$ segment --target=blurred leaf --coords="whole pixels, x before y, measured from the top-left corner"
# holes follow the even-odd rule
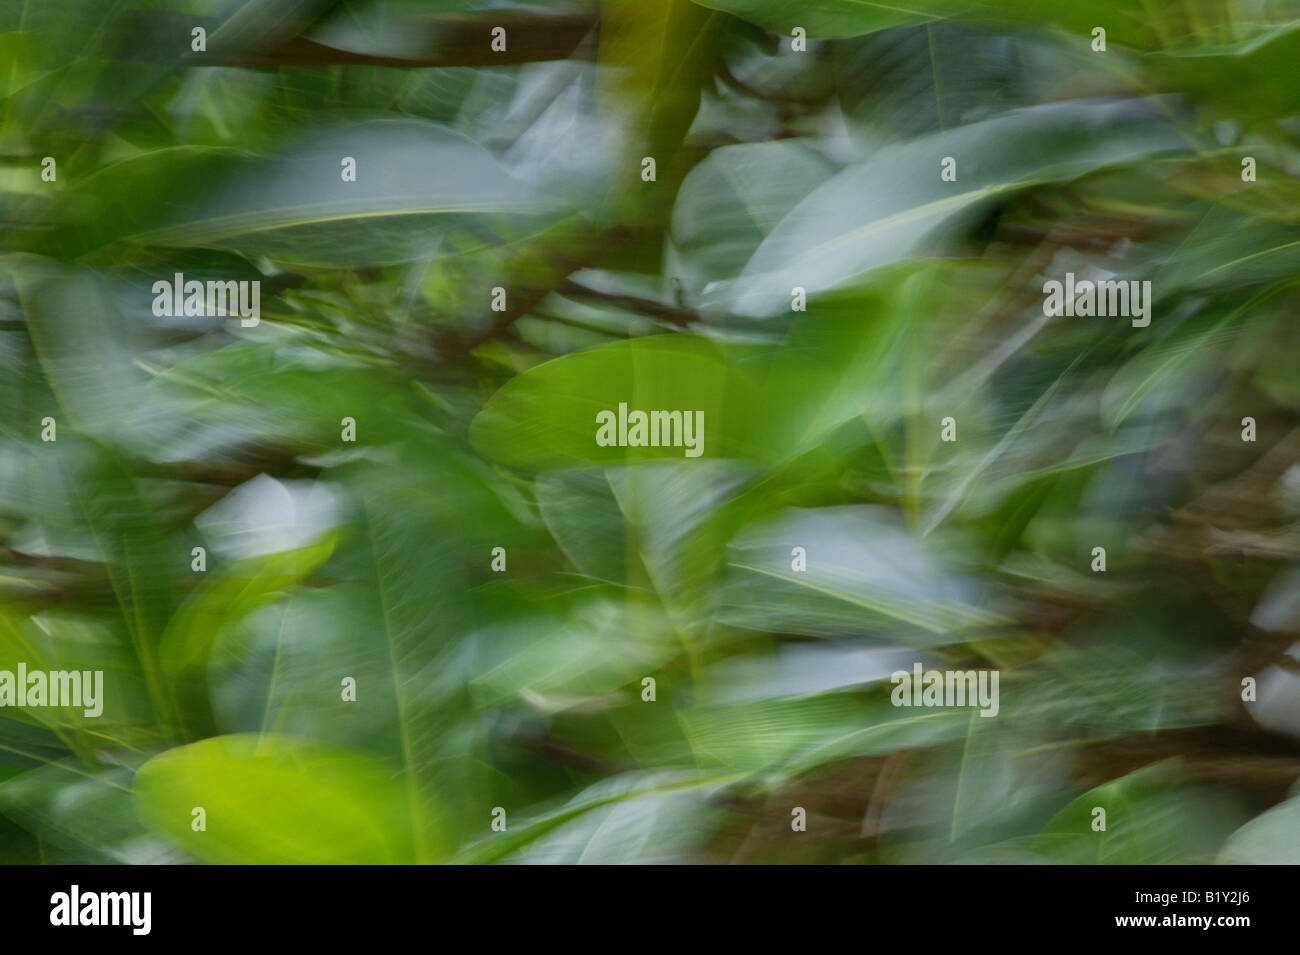
[[[72,857],[83,863],[152,864],[176,864],[188,861],[186,857],[145,829],[136,815],[130,786],[132,771],[123,767],[111,767],[89,774],[68,760],[46,765],[0,782],[0,804],[7,813],[30,822],[42,838],[77,854]]]
[[[1240,816],[1240,810],[1215,792],[1180,784],[1171,765],[1157,763],[1085,793],[1061,811],[1041,833],[1034,849],[1056,862],[1070,864],[1192,864],[1209,862]],[[1105,831],[1093,831],[1094,808],[1105,809]]]
[[[1014,727],[967,712],[965,738],[939,750],[915,756],[922,768],[892,790],[876,822],[885,850],[881,861],[911,864],[934,864],[969,860],[973,853],[1022,841],[1027,829],[1041,823],[1059,805],[1057,794],[1068,781],[1068,753],[1034,748],[1036,727],[1019,723]],[[1021,843],[1019,863],[1035,861],[1027,845]]]
[[[459,654],[460,640],[472,630],[472,607],[467,598],[463,567],[452,552],[437,518],[407,501],[412,492],[400,475],[370,474],[363,497],[374,606],[377,611],[378,635],[388,652],[395,691],[396,722],[404,766],[402,779],[409,795],[417,860],[433,861],[443,845],[458,842],[443,830],[429,807],[441,805],[444,793],[455,792],[458,799],[470,803],[474,790],[466,776],[476,754],[447,726],[459,715],[448,706],[466,693],[460,668],[451,665]]]
[[[707,840],[720,814],[703,800],[707,792],[689,790],[684,792],[659,793],[610,803],[590,810],[533,842],[509,860],[534,865],[562,865],[683,864],[690,854]]]
[[[834,164],[799,141],[775,141],[723,147],[714,151],[685,179],[674,206],[671,236],[678,266],[674,278],[682,283],[684,292],[694,299],[711,282],[736,277],[762,241],[796,204],[834,172]]]
[[[712,614],[714,579],[723,566],[723,555],[733,519],[725,508],[754,477],[754,469],[736,461],[682,461],[645,462],[609,470],[608,478],[631,530],[648,583],[681,627],[697,623]]]
[[[271,733],[294,736],[331,745],[365,749],[398,760],[401,756],[391,661],[387,646],[372,636],[378,628],[366,587],[357,584],[293,591],[222,628],[213,646],[207,672],[216,729],[223,733]],[[359,707],[342,699],[343,679],[354,679]]]
[[[618,583],[626,579],[626,544],[623,515],[604,473],[598,470],[574,470],[541,474],[534,482],[534,489],[543,519],[562,551],[580,572],[597,579]]]
[[[842,170],[796,206],[759,246],[742,273],[721,296],[742,315],[763,316],[789,307],[792,288],[800,287],[813,294],[905,256],[938,227],[981,204],[1045,182],[1072,179],[1096,169],[1186,149],[1181,137],[1156,117],[1131,103],[1075,102],[1019,110],[882,150],[867,162]],[[956,183],[944,183],[939,176],[943,157],[958,158]],[[917,168],[931,170],[934,175],[916,176]]]
[[[1300,861],[1300,797],[1293,797],[1251,820],[1230,835],[1215,861],[1220,864],[1237,865],[1249,864],[1292,865]]]
[[[966,733],[970,712],[963,709],[932,709],[919,713],[893,706],[887,698],[866,702],[849,693],[831,693],[723,707],[702,707],[680,711],[678,717],[689,742],[691,755],[703,765],[738,770],[766,779],[789,778],[814,767],[855,756],[881,755],[962,738]]]
[[[553,604],[546,613],[477,631],[479,673],[470,680],[470,690],[480,707],[496,707],[519,698],[535,705],[559,708],[630,687],[640,690],[640,678],[674,657],[679,648],[675,637],[661,616],[626,599],[615,603],[607,597],[592,597],[569,609]]]
[[[294,587],[328,559],[336,544],[335,536],[330,534],[309,546],[244,560],[226,569],[213,568],[181,606],[163,634],[159,649],[159,661],[163,671],[171,675],[206,664],[211,648],[223,628]]]
[[[550,205],[511,177],[487,151],[457,133],[431,123],[407,119],[381,119],[305,132],[271,158],[242,157],[224,150],[188,149],[146,155],[109,168],[68,197],[77,215],[101,223],[98,243],[124,238],[151,245],[216,247],[300,264],[389,264],[429,256],[439,247],[442,225],[459,225],[465,236],[463,248],[483,247],[505,239],[503,233],[491,238],[469,220],[474,217],[543,213]],[[164,195],[167,201],[132,208],[123,205],[143,188]],[[357,181],[343,182],[341,160],[349,156],[357,161]],[[208,183],[202,191],[191,188],[196,177]]]
[[[879,649],[854,645],[811,643],[778,644],[775,654],[764,656],[751,653],[728,658],[709,667],[704,676],[700,693],[701,702],[713,705],[726,705],[816,694],[882,682],[899,669],[909,670],[916,655],[914,651],[904,648]]]
[[[147,825],[205,861],[220,864],[400,864],[414,861],[409,812],[404,792],[385,765],[361,754],[321,747],[293,739],[239,735],[213,738],[167,751],[144,764],[135,775],[136,806]],[[201,807],[206,811],[206,831],[192,830],[192,808]],[[432,861],[442,856],[435,850]]]
[[[605,780],[576,795],[572,800],[558,807],[510,825],[506,832],[472,846],[454,860],[458,863],[484,863],[510,860],[511,855],[542,840],[540,852],[544,858],[549,853],[577,862],[583,849],[591,848],[597,858],[611,863],[610,851],[620,837],[616,832],[605,837],[599,823],[611,818],[606,812],[598,816],[594,826],[586,820],[587,814],[612,806],[639,802],[641,807],[615,817],[631,822],[639,828],[644,840],[647,826],[652,832],[665,833],[666,820],[661,813],[675,805],[689,833],[695,814],[690,801],[676,802],[676,795],[698,799],[717,791],[736,777],[729,775],[709,775],[682,772],[628,773]],[[567,831],[563,828],[573,820],[580,822]]]
[[[103,670],[104,716],[28,706],[0,713],[0,862],[595,862],[1150,863],[1283,858],[1297,823],[1277,786],[1300,773],[1286,740],[1297,724],[1293,647],[1300,387],[1294,368],[1299,202],[1293,9],[1272,0],[1247,5],[981,0],[672,0],[666,3],[522,0],[188,0],[184,6],[0,3],[0,666]],[[1152,281],[1153,324],[1044,316],[1042,283],[1066,274]],[[1000,672],[999,719],[980,719],[973,707],[895,708],[889,676],[917,664]],[[262,323],[153,314],[153,283],[175,277],[261,282]],[[595,415],[620,409],[702,416],[700,448],[600,446]],[[816,823],[795,841],[770,809],[799,802]],[[1239,707],[1241,672],[1259,675],[1258,702]],[[1110,573],[1089,572],[1095,546],[1106,547]],[[208,549],[205,575],[187,569],[197,545]],[[208,51],[190,50],[192,26],[208,29]],[[488,827],[495,806],[509,809],[507,831]]]
[[[999,616],[981,607],[976,582],[946,566],[944,560],[897,527],[882,512],[868,507],[792,511],[759,527],[748,528],[733,543],[728,559],[732,571],[721,598],[720,617],[731,623],[756,629],[827,635],[842,633],[890,633],[915,646],[939,645],[961,639],[963,632],[997,623]],[[792,569],[794,547],[804,548],[807,570]]]
[[[1190,93],[1232,111],[1234,116],[1274,116],[1293,113],[1300,107],[1300,80],[1292,67],[1300,53],[1300,22],[1292,21],[1266,30],[1238,43],[1218,46],[1202,46],[1164,51],[1152,57],[1154,70],[1167,88]]]
[[[103,283],[90,274],[71,272],[44,265],[39,278],[29,275],[22,296],[29,318],[28,325],[35,349],[60,403],[76,427],[104,432],[121,426],[138,405],[145,376],[132,362],[133,354],[142,347],[139,330],[120,313]]]
[[[297,42],[291,51],[280,51],[279,62],[291,58],[300,63],[371,63],[394,66],[498,65],[568,57],[593,27],[595,17],[579,5],[561,11],[529,10],[527,2],[501,5],[492,2],[444,4],[430,12],[425,4],[374,0],[368,3],[339,6],[311,31],[309,42]],[[504,50],[495,50],[483,39],[495,25],[506,29],[508,40]]]
[[[629,412],[661,410],[703,415],[702,457],[765,457],[781,450],[764,446],[761,435],[765,425],[764,410],[771,403],[757,392],[754,382],[723,350],[703,339],[681,336],[656,336],[597,348],[549,361],[517,376],[491,397],[470,430],[475,449],[492,460],[528,471],[671,457],[685,458],[686,447],[600,447],[596,442],[598,411],[618,412],[620,403],[626,403]]]

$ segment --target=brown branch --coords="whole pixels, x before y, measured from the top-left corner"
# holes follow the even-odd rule
[[[680,327],[686,327],[698,320],[698,315],[688,308],[663,304],[655,301],[593,289],[570,280],[565,281],[557,293],[573,298],[595,298],[627,311],[648,315]]]

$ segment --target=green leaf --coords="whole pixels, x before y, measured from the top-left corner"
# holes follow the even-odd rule
[[[1300,54],[1300,21],[1279,25],[1235,44],[1177,49],[1153,55],[1149,62],[1159,87],[1173,92],[1188,93],[1232,114],[1234,118],[1249,116],[1272,117],[1293,113],[1300,105],[1300,78],[1293,67]]]
[[[1000,719],[987,719],[967,710],[965,739],[934,752],[918,756],[916,769],[892,791],[879,814],[878,827],[888,848],[882,860],[889,863],[930,864],[962,861],[979,848],[989,852],[989,845],[1005,846],[1008,840],[1025,839],[1059,803],[1059,791],[1068,784],[1071,753],[1065,750],[1036,751],[1025,744],[1040,741],[1032,722],[1009,724]],[[1038,861],[1023,846],[1024,861]]]
[[[1069,804],[1046,826],[1034,844],[1035,851],[1057,862],[1069,864],[1196,864],[1210,861],[1242,814],[1240,808],[1220,793],[1181,782],[1172,762],[1149,766],[1089,791]],[[1105,831],[1094,831],[1095,808],[1105,809]]]
[[[132,770],[121,766],[88,771],[71,759],[53,762],[0,782],[0,805],[7,814],[21,819],[44,839],[72,854],[72,860],[81,863],[149,864],[178,864],[190,860],[145,828],[136,814],[131,786]]]
[[[834,164],[806,144],[796,141],[778,141],[742,144],[717,149],[691,171],[681,187],[673,211],[671,237],[674,253],[674,275],[690,298],[696,298],[709,282],[735,278],[760,244],[794,206],[837,170]]]
[[[641,677],[671,659],[681,650],[676,637],[657,608],[634,606],[630,599],[615,600],[606,594],[577,602],[572,608],[552,606],[545,615],[535,615],[477,630],[477,637],[482,646],[475,661],[478,672],[468,685],[480,709],[496,707],[521,699],[546,711],[585,702],[631,687],[639,690]]]
[[[439,500],[433,488],[413,487],[401,470],[371,469],[364,474],[361,488],[371,599],[377,625],[373,639],[386,650],[394,689],[395,720],[417,856],[427,862],[445,838],[439,818],[427,808],[447,804],[448,824],[463,824],[483,782],[478,762],[482,757],[470,728],[460,721],[469,708],[461,650],[475,623],[464,563],[455,551],[447,523],[424,502]]]
[[[41,263],[38,270],[31,270],[20,285],[33,345],[51,386],[73,425],[103,434],[122,428],[125,422],[138,413],[146,377],[132,362],[132,356],[143,347],[139,324],[129,321],[111,294],[110,286],[92,272],[61,269]]]
[[[949,565],[931,541],[918,541],[875,508],[794,509],[772,520],[745,529],[732,544],[728,557],[731,573],[720,598],[719,617],[728,623],[760,630],[825,635],[871,632],[893,635],[914,646],[942,645],[970,636],[971,629],[997,624],[1002,618],[982,607],[977,583]],[[793,548],[804,548],[807,570],[792,569]]]
[[[640,463],[607,471],[620,508],[632,529],[638,556],[646,574],[646,583],[653,588],[679,625],[708,625],[715,607],[713,587],[724,565],[724,551],[737,519],[730,514],[727,507],[756,476],[758,470],[745,462],[733,460],[707,461],[668,460]]]
[[[600,470],[574,470],[541,474],[534,482],[534,492],[544,521],[563,553],[579,571],[596,579],[619,583],[626,578],[627,544],[624,517],[604,472]]]
[[[1277,220],[1275,216],[1300,207],[1300,198],[1270,190],[1258,208],[1247,214],[1232,206],[1215,204],[1198,211],[1194,226],[1163,254],[1152,282],[1159,296],[1183,291],[1204,294],[1238,293],[1256,286],[1292,281],[1300,266],[1300,243],[1290,222]],[[1260,178],[1274,178],[1275,174],[1263,167],[1261,158]],[[1262,184],[1245,188],[1268,188]]]
[[[1244,864],[1289,865],[1300,863],[1300,796],[1291,798],[1256,817],[1231,834],[1216,859],[1219,864],[1240,865]]]
[[[415,860],[406,793],[384,763],[359,753],[322,747],[287,737],[240,735],[217,737],[167,751],[144,764],[136,774],[134,782],[137,810],[146,824],[202,860],[219,864],[406,864]],[[194,807],[205,809],[206,831],[192,830]],[[442,859],[446,849],[439,849],[428,862]]]
[[[540,215],[552,206],[509,175],[489,152],[458,133],[432,123],[409,119],[382,119],[315,130],[302,135],[269,158],[250,157],[227,150],[187,148],[151,153],[107,169],[68,197],[77,222],[98,222],[98,243],[122,238],[149,245],[222,248],[296,264],[388,264],[431,255],[443,242],[442,226],[471,227],[475,217],[491,217],[500,226],[506,214]],[[465,231],[460,251],[494,244],[480,228],[476,233]],[[341,173],[343,156],[357,160],[357,181],[344,182]],[[128,206],[126,197],[150,191],[158,200],[142,206]]]
[[[922,748],[965,736],[972,712],[961,708],[915,710],[893,706],[887,698],[866,701],[851,693],[826,693],[813,696],[766,700],[730,706],[704,706],[680,711],[678,717],[689,744],[691,757],[702,765],[740,771],[769,780],[793,777],[814,767],[852,757],[883,755],[901,750]]]
[[[702,774],[694,771],[682,772],[659,771],[648,773],[629,773],[606,779],[579,793],[566,803],[534,814],[520,821],[512,822],[505,833],[499,833],[470,847],[455,859],[457,863],[476,864],[502,861],[558,831],[562,833],[555,842],[543,842],[541,852],[545,854],[556,852],[576,862],[582,856],[573,857],[573,848],[580,842],[582,846],[595,845],[599,855],[605,855],[599,833],[584,821],[566,832],[563,827],[575,820],[584,820],[588,814],[606,807],[650,799],[669,798],[679,794],[695,799],[705,798],[739,778],[736,774]]]
[[[706,801],[709,790],[693,788],[678,792],[655,793],[608,803],[585,812],[529,844],[507,861],[536,865],[648,865],[683,864],[693,859],[691,852],[705,844],[720,822],[721,812]]]
[[[185,670],[205,666],[213,645],[223,628],[295,587],[307,576],[323,565],[333,552],[338,537],[331,532],[309,546],[244,560],[224,570],[212,570],[182,604],[168,625],[159,646],[159,662],[164,672],[174,676]]]
[[[1142,108],[1129,103],[1073,102],[1012,111],[997,117],[883,149],[866,162],[843,170],[798,204],[764,240],[737,279],[720,289],[715,298],[738,313],[758,317],[790,309],[791,288],[804,287],[810,295],[836,286],[915,252],[923,239],[978,206],[1046,182],[1070,180],[1090,171],[1186,149],[1186,144],[1173,129]],[[957,158],[957,182],[941,182],[939,165],[944,157]]]
[[[514,378],[491,397],[472,425],[469,437],[477,450],[489,459],[524,470],[535,471],[660,458],[685,459],[685,435],[676,447],[602,447],[596,443],[598,412],[618,412],[620,403],[626,403],[628,412],[660,410],[703,414],[702,458],[729,457],[767,458],[782,449],[765,446],[764,432],[772,422],[764,416],[777,413],[771,399],[760,393],[752,377],[730,358],[729,352],[703,339],[686,336],[656,336],[599,347],[546,362]]]
[[[87,715],[88,705],[59,707],[49,706],[6,707],[5,715],[12,719],[24,719],[54,731],[78,756],[88,756],[92,748],[92,736],[118,743],[151,743],[156,740],[151,728],[138,717],[148,709],[145,688],[125,641],[105,620],[66,611],[44,611],[37,617],[26,617],[0,598],[0,670],[16,672],[20,663],[32,670],[59,670],[102,674],[103,687],[97,699],[98,715]],[[85,683],[89,692],[94,692],[93,684]]]
[[[335,356],[323,356],[293,331],[282,332],[260,325],[256,341],[239,342],[183,359],[160,370],[148,394],[151,400],[172,410],[175,416],[152,422],[154,447],[163,439],[177,449],[171,453],[209,462],[235,458],[229,445],[278,443],[307,452],[338,451],[342,417],[356,418],[361,443],[381,443],[405,432],[410,420],[403,412],[397,381]],[[193,434],[192,422],[199,422],[198,435]]]
[[[375,639],[358,640],[358,634],[372,634],[378,631],[367,587],[358,582],[325,588],[299,589],[223,629],[214,644],[207,673],[216,729],[223,733],[261,732],[295,736],[333,745],[367,749],[389,758],[401,758],[391,663],[387,647]],[[343,678],[354,679],[363,707],[342,699]]]
[[[1233,339],[1233,324],[1261,302],[1265,296],[1253,296],[1225,314],[1209,309],[1183,323],[1119,367],[1106,387],[1101,399],[1101,414],[1108,428],[1116,429],[1139,409],[1176,407],[1199,395],[1201,382],[1214,377],[1221,367],[1222,347]]]

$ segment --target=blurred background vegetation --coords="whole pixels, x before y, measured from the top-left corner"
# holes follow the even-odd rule
[[[915,0],[891,6],[832,0],[607,0],[598,5],[452,0],[2,0],[0,11],[0,665],[104,671],[105,715],[32,708],[0,711],[0,862],[1300,862],[1300,651],[1300,389],[1296,278],[1300,275],[1300,5],[1274,0]],[[888,673],[913,665],[1001,669],[1001,713],[891,707]],[[705,454],[596,447],[593,412],[618,405],[705,411]],[[1042,283],[1065,274],[1152,281],[1154,320],[1043,317]],[[262,321],[154,316],[152,283],[185,278],[262,281]],[[1091,831],[1092,806],[1107,808],[1108,832]],[[808,572],[791,572],[791,548],[806,548]],[[940,181],[941,158],[957,159],[957,182]]]

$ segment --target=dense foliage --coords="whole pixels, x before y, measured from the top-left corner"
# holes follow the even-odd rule
[[[1292,646],[1300,626],[1300,334],[1296,322],[1300,268],[1300,8],[1273,0],[913,0],[896,6],[834,0],[623,0],[552,5],[472,0],[5,0],[0,13],[0,665],[104,671],[105,712],[11,706],[0,712],[0,862],[1300,861],[1300,710]],[[914,664],[1000,670],[1000,713],[892,706],[889,673]],[[1065,274],[1152,282],[1152,321],[1044,315],[1042,285]],[[598,446],[594,415],[619,406],[703,411],[704,451]],[[156,314],[154,284],[174,277],[261,282],[261,321]]]

